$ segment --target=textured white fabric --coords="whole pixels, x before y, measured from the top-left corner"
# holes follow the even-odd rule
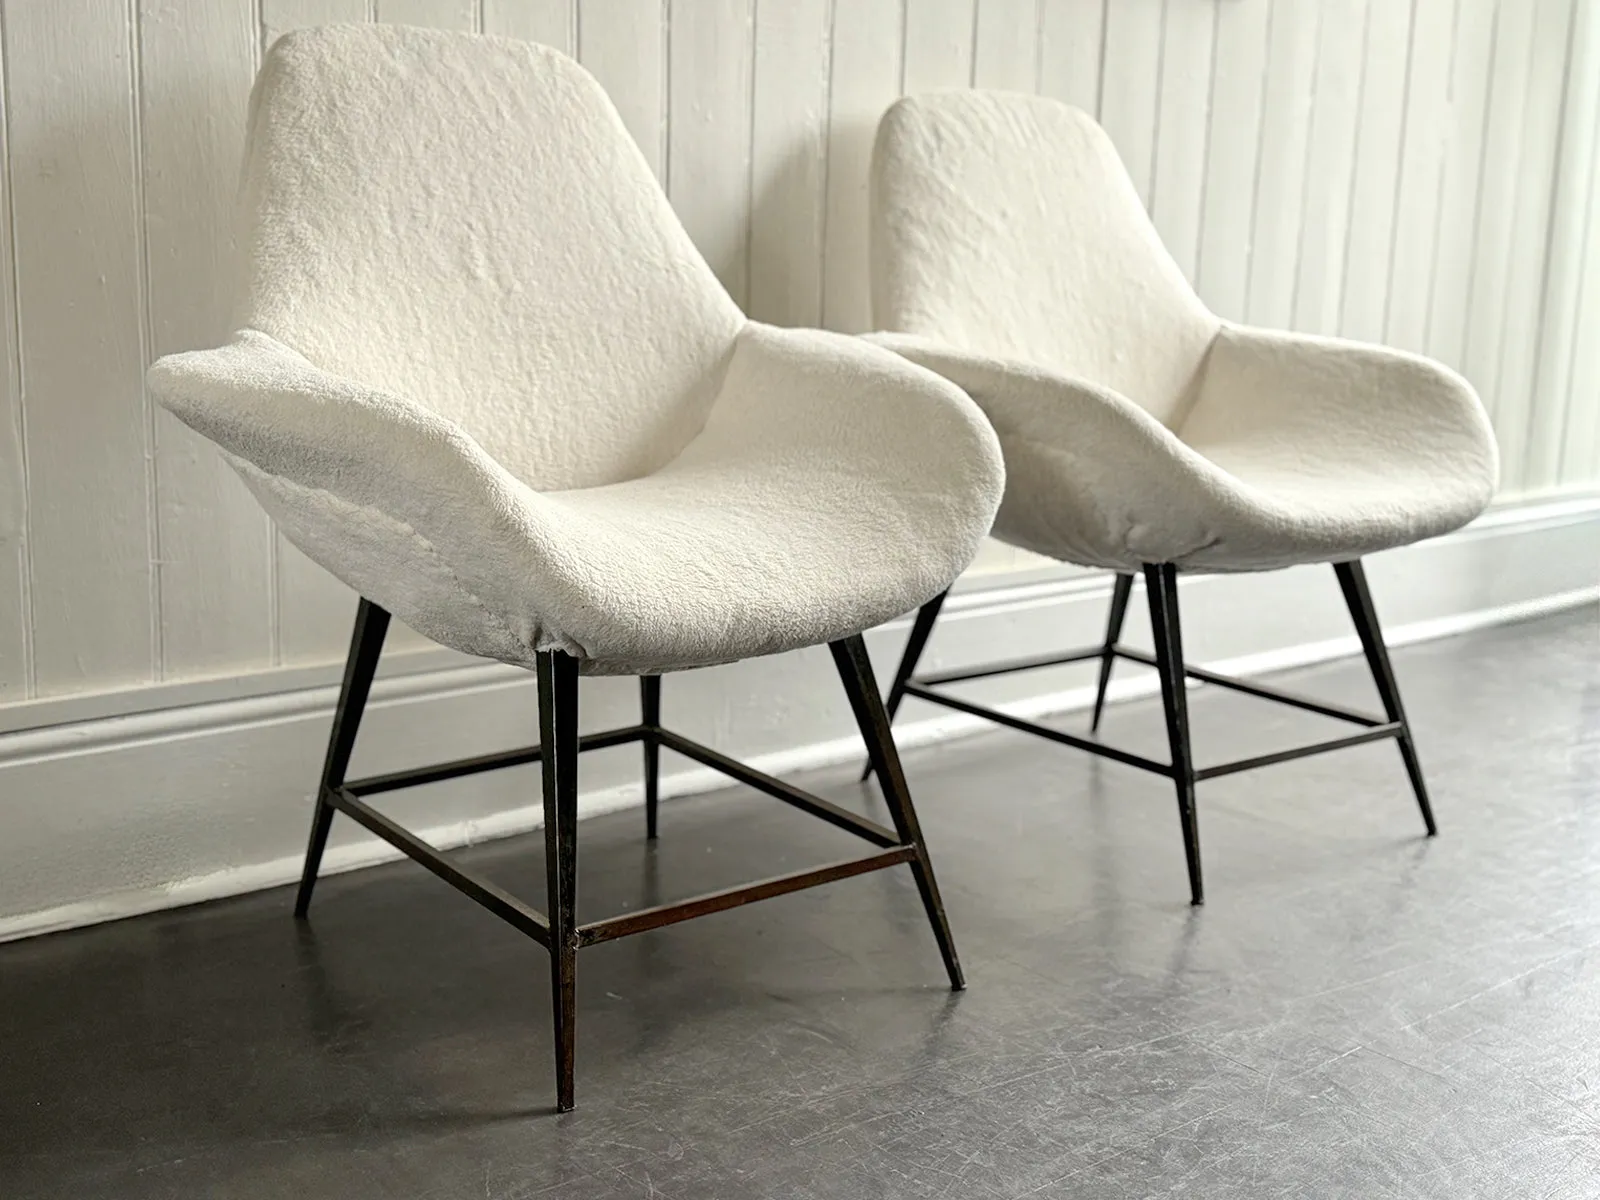
[[[1086,115],[1060,102],[1008,93],[950,92],[903,99],[890,108],[880,124],[871,174],[873,299],[878,327],[921,334],[957,348],[1027,361],[1112,388],[1168,423],[1180,416],[1218,321],[1200,302],[1159,240],[1107,135]]]
[[[1004,448],[1008,480],[994,535],[1026,549],[1079,564],[1127,570],[1158,561],[1198,570],[1243,571],[1348,559],[1455,529],[1484,510],[1498,475],[1495,443],[1481,404],[1466,381],[1436,362],[1376,346],[1245,328],[1221,321],[1205,309],[1163,247],[1107,137],[1087,115],[1053,100],[1001,93],[953,92],[902,99],[879,126],[872,177],[874,301],[877,341],[960,384],[989,415]]]
[[[245,186],[247,282],[238,333],[224,348],[165,357],[149,373],[154,394],[182,420],[217,443],[288,537],[322,565],[423,633],[460,650],[524,664],[546,648],[577,655],[588,673],[655,671],[708,664],[838,639],[910,610],[947,586],[973,556],[998,504],[1003,475],[995,436],[969,399],[940,377],[853,338],[748,323],[694,250],[602,91],[574,62],[535,44],[377,25],[290,33],[270,51],[254,96]]]
[[[539,488],[586,486],[642,474],[670,460],[698,432],[714,393],[715,374],[744,318],[691,243],[600,86],[574,62],[535,44],[395,27],[333,26],[287,34],[269,52],[254,89],[243,198],[246,276],[236,327],[264,331],[327,370],[406,397],[468,428],[510,471]]]

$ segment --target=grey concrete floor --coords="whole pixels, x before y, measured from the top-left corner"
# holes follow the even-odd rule
[[[580,959],[578,1112],[553,1117],[545,954],[408,862],[324,881],[308,926],[290,920],[286,890],[0,947],[0,1197],[482,1198],[1257,1197],[1600,1197],[1600,614],[1591,609],[1399,651],[1396,657],[1444,833],[1425,841],[1393,745],[1370,746],[1201,785],[1208,907],[1189,909],[1173,801],[1164,780],[1007,732],[909,756],[908,767],[972,986],[950,994],[908,873],[880,873],[585,951]],[[859,843],[774,802],[737,790],[663,806],[663,841],[647,848],[636,812],[583,824],[580,889],[586,918],[823,860]],[[1326,728],[1319,719],[1211,690],[1191,700],[1201,763],[1289,744]],[[530,837],[479,848],[466,857],[505,885],[542,898],[542,849]],[[1297,673],[1300,689],[1370,704],[1364,668],[1353,661]],[[1105,736],[1155,751],[1163,739],[1157,706],[1112,709]],[[840,769],[804,782],[874,811],[873,794]]]

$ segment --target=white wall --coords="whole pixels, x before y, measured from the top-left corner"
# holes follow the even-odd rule
[[[901,91],[974,84],[1047,92],[1100,112],[1179,259],[1224,316],[1390,341],[1463,367],[1491,404],[1505,450],[1507,496],[1600,483],[1600,274],[1600,220],[1592,220],[1600,49],[1591,0],[0,0],[4,117],[0,146],[0,703],[326,661],[342,652],[352,602],[348,593],[281,541],[212,452],[148,402],[140,371],[155,354],[214,343],[225,334],[229,215],[248,87],[263,45],[287,28],[324,19],[410,21],[538,38],[578,54],[607,86],[692,232],[734,295],[759,319],[858,330],[867,327],[865,175],[872,131],[882,108]],[[992,571],[1025,565],[1020,555],[993,547],[979,565]]]
[[[1481,533],[1390,559],[1388,605],[1410,606],[1418,629],[1522,610],[1595,583],[1600,492],[1600,0],[0,0],[0,920],[109,894],[106,912],[141,905],[185,877],[274,879],[275,863],[292,851],[324,727],[331,664],[343,655],[354,598],[274,533],[214,453],[166,415],[152,410],[143,365],[161,353],[215,343],[224,336],[231,248],[227,243],[248,86],[264,45],[288,28],[326,20],[398,20],[533,37],[575,53],[608,89],[703,252],[753,317],[782,323],[867,328],[865,168],[881,110],[900,92],[975,85],[1043,92],[1097,111],[1123,153],[1171,248],[1225,317],[1380,340],[1425,351],[1459,367],[1479,386],[1505,447],[1504,517]],[[762,667],[785,681],[788,707],[775,713],[737,671],[697,675],[681,692],[683,723],[735,751],[813,746],[808,762],[833,756],[845,727],[826,672],[805,655]],[[420,728],[444,736],[525,738],[531,714],[465,704],[452,671],[489,670],[468,692],[511,687],[492,668],[467,668],[402,631],[390,669],[414,676],[371,762],[417,750]],[[1301,621],[1221,628],[1217,654],[1298,653],[1327,643],[1340,619],[1318,607],[1322,579],[1291,572]],[[963,654],[1001,638],[1019,575],[1038,561],[992,546],[981,560]],[[487,789],[429,811],[445,827],[510,828],[508,786]],[[1041,585],[1050,590],[1099,585],[1056,569]],[[627,707],[620,693],[588,689],[598,712]],[[1099,620],[1039,621],[1029,638]],[[1058,705],[1060,687],[1041,683],[1029,703]]]

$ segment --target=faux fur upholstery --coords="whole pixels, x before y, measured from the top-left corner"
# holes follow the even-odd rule
[[[253,97],[244,191],[246,283],[236,336],[224,348],[165,357],[149,373],[154,394],[182,420],[218,444],[290,540],[336,575],[431,638],[467,652],[525,664],[546,648],[578,655],[589,673],[649,672],[715,663],[838,639],[910,610],[946,587],[973,556],[999,501],[1003,473],[994,434],[967,396],[938,376],[854,338],[747,323],[693,247],[601,89],[577,64],[546,48],[511,40],[379,26],[328,27],[286,35],[269,53]]]
[[[1246,571],[1353,558],[1458,528],[1483,510],[1495,489],[1498,453],[1482,406],[1467,381],[1436,362],[1377,346],[1246,328],[1221,321],[1204,307],[1161,244],[1107,136],[1086,114],[1051,99],[1001,93],[953,92],[902,99],[882,119],[872,173],[874,308],[878,342],[958,383],[984,408],[1001,439],[1009,478],[994,533],[1012,544],[1070,562],[1126,570],[1161,561],[1192,570]]]

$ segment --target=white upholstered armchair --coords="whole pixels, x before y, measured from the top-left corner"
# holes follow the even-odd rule
[[[290,33],[269,52],[253,94],[243,191],[245,275],[235,337],[223,348],[163,358],[149,374],[158,399],[220,448],[289,539],[362,595],[296,908],[304,916],[334,811],[352,816],[551,950],[559,1108],[573,1105],[574,960],[579,947],[868,870],[910,864],[955,987],[961,973],[859,633],[942,592],[973,556],[1001,497],[1001,454],[984,416],[955,386],[883,349],[843,336],[749,323],[693,247],[601,88],[572,60],[530,43],[400,28],[346,26]],[[632,741],[644,743],[649,834],[655,835],[658,750],[681,752],[864,837],[875,853],[688,902],[582,925],[575,923],[577,752]],[[849,813],[687,740],[661,725],[659,674],[828,642],[875,764],[890,777],[892,829]],[[347,781],[346,769],[390,612],[444,645],[536,669],[540,695],[540,745],[373,780]],[[548,916],[470,874],[375,811],[366,798],[398,787],[536,760],[543,762]],[[643,715],[638,725],[579,738],[576,729],[579,673],[640,674]]]
[[[1102,665],[1092,727],[1097,730],[1114,659],[1150,661],[1160,669],[1172,758],[1163,764],[1058,730],[1029,725],[935,691],[955,675],[916,678],[916,664],[936,621],[942,596],[921,610],[887,701],[891,716],[907,694],[983,715],[1171,776],[1176,784],[1193,901],[1203,899],[1194,793],[1196,781],[1295,755],[1196,768],[1189,743],[1184,674],[1300,705],[1360,725],[1360,732],[1294,752],[1311,753],[1384,737],[1397,738],[1429,834],[1436,826],[1363,573],[1362,556],[1458,528],[1484,509],[1496,485],[1496,447],[1482,407],[1467,382],[1436,362],[1377,346],[1243,327],[1217,318],[1201,302],[1163,247],[1107,135],[1086,114],[1050,99],[998,93],[954,92],[904,99],[889,109],[878,131],[872,174],[874,314],[881,332],[872,339],[962,385],[991,419],[1006,455],[1007,485],[994,532],[1001,540],[1057,559],[1118,572],[1104,645],[1000,668],[1098,659]],[[1185,667],[1175,583],[1179,571],[1246,572],[1322,562],[1334,564],[1385,706],[1381,719]],[[1156,640],[1154,659],[1118,645],[1135,572],[1145,576]]]

